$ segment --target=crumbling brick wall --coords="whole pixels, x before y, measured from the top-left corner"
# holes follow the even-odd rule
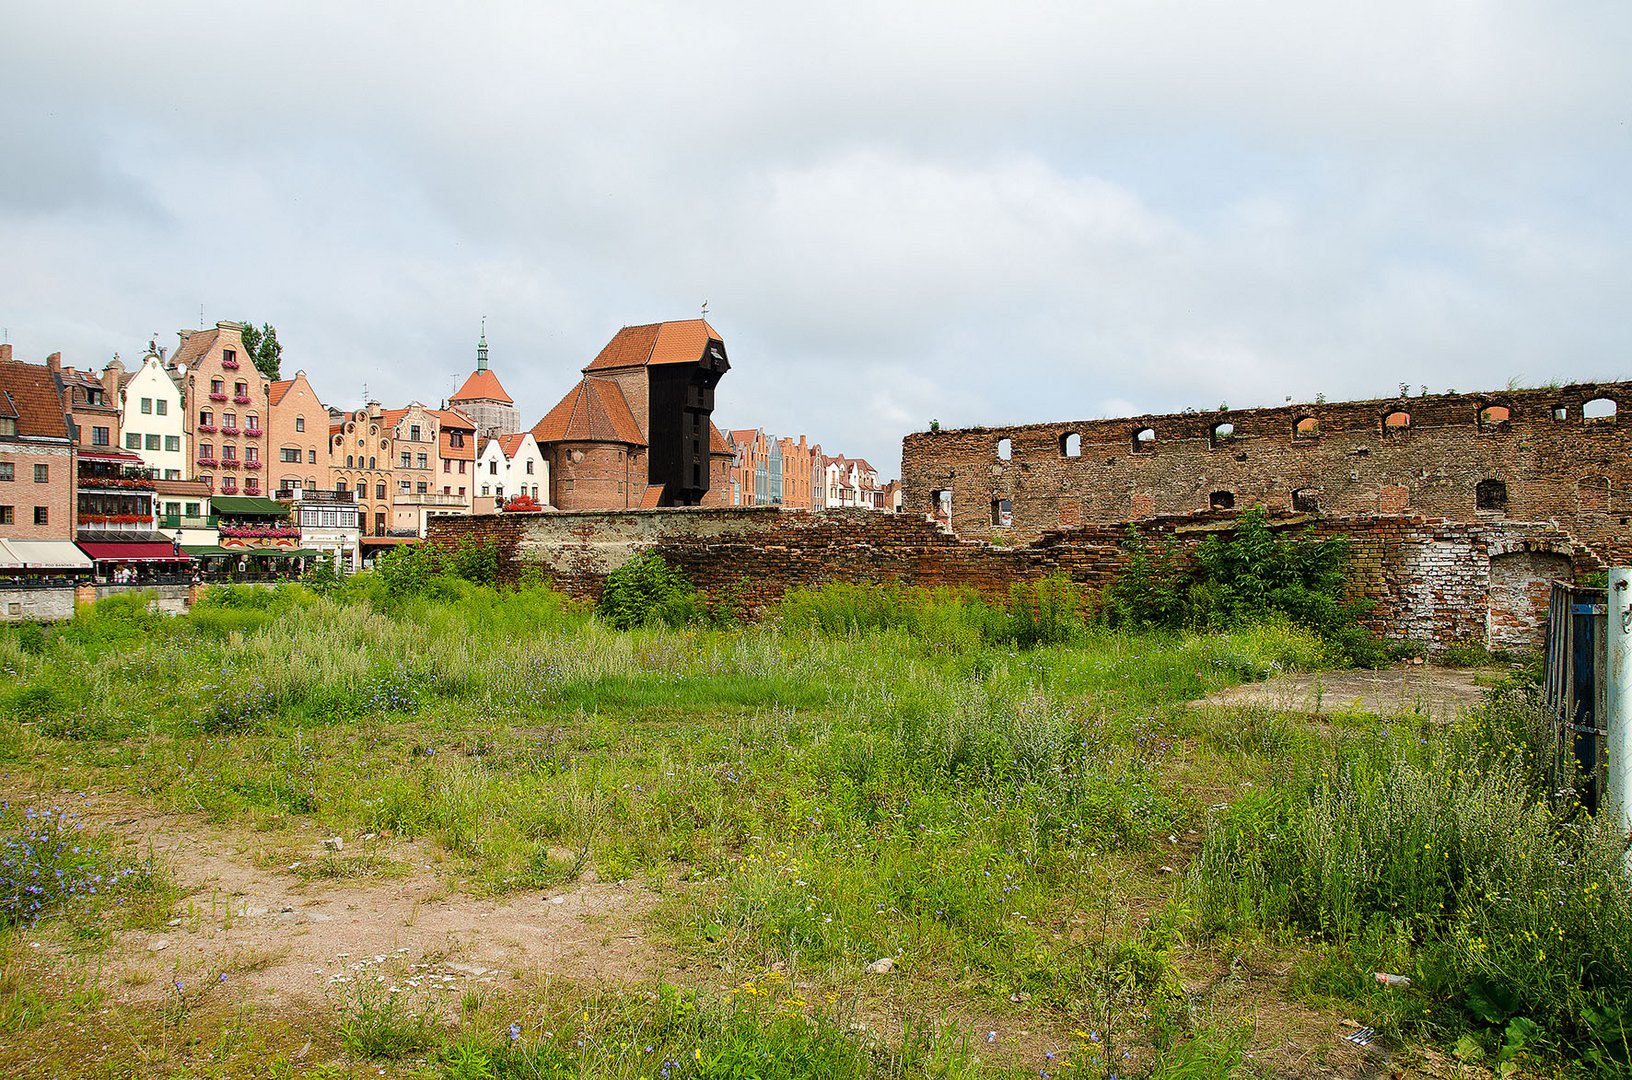
[[[929,515],[950,491],[953,529],[966,539],[1001,535],[1022,544],[1064,527],[1261,506],[1273,512],[1310,512],[1328,516],[1411,515],[1464,522],[1555,521],[1607,561],[1625,561],[1632,553],[1632,382],[1550,388],[1134,417],[1121,419],[921,432],[907,436],[903,445],[903,483],[907,513]],[[1004,500],[1013,525],[1001,525]]]
[[[854,510],[791,512],[768,508],[677,508],[671,509],[435,518],[430,524],[430,542],[455,545],[471,538],[497,544],[501,579],[512,582],[530,568],[578,599],[596,599],[607,574],[640,552],[655,551],[685,572],[709,601],[728,600],[754,611],[772,604],[790,588],[837,582],[878,582],[970,588],[989,596],[1005,596],[1011,585],[1061,571],[1095,595],[1111,583],[1126,565],[1125,524],[1093,525],[1050,534],[1027,546],[1002,546],[958,539],[919,517]],[[1353,554],[1352,588],[1374,606],[1365,621],[1379,637],[1437,648],[1460,642],[1512,646],[1539,644],[1544,614],[1533,603],[1551,573],[1578,574],[1602,565],[1591,552],[1551,525],[1504,522],[1449,522],[1418,517],[1380,516],[1340,519],[1305,516],[1277,517],[1272,526],[1348,537]],[[1233,524],[1233,514],[1210,514],[1148,521],[1140,527],[1153,542],[1176,541],[1185,550]],[[1493,558],[1503,567],[1493,593]]]

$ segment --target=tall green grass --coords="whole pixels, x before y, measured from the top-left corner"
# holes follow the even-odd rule
[[[1213,934],[1285,927],[1354,949],[1356,960],[1412,976],[1429,1002],[1455,1017],[1502,1032],[1517,1018],[1538,1028],[1532,1044],[1550,1039],[1556,1049],[1577,1041],[1624,1068],[1632,992],[1632,888],[1626,872],[1626,841],[1550,798],[1534,738],[1537,723],[1514,725],[1525,707],[1499,701],[1450,730],[1380,731],[1350,735],[1280,784],[1243,797],[1210,818],[1204,849],[1189,875],[1204,929]]]

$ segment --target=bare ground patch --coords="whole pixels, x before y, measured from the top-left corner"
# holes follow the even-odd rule
[[[512,982],[550,978],[620,983],[647,980],[660,968],[664,954],[647,940],[643,920],[656,897],[638,884],[582,883],[484,898],[452,889],[429,847],[405,840],[344,838],[341,851],[327,850],[315,830],[298,830],[294,842],[213,824],[192,815],[167,815],[93,796],[80,810],[83,819],[124,837],[134,848],[150,852],[172,872],[183,895],[166,927],[155,931],[117,931],[102,961],[105,987],[116,1001],[134,1003],[166,999],[179,981],[189,986],[215,980],[233,987],[233,998],[279,1007],[299,1000],[321,998],[332,983],[354,976],[364,961],[432,973],[455,1001],[466,987],[489,987],[500,993]]]
[[[1346,712],[1362,712],[1380,716],[1417,715],[1444,723],[1481,703],[1492,676],[1489,670],[1406,664],[1377,670],[1360,669],[1279,675],[1259,683],[1242,684],[1219,691],[1197,703],[1209,706],[1253,706],[1312,715],[1329,715]]]

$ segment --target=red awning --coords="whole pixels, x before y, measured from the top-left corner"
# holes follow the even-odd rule
[[[188,556],[176,554],[173,544],[150,542],[116,543],[112,542],[80,542],[78,547],[94,560],[101,562],[189,562]]]

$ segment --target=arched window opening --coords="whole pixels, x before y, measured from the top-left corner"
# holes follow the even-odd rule
[[[1478,418],[1478,427],[1484,431],[1497,431],[1507,429],[1510,419],[1510,410],[1507,406],[1499,405],[1488,405],[1481,409]]]
[[[1614,421],[1617,411],[1617,406],[1614,400],[1606,398],[1595,398],[1585,403],[1582,408],[1582,416],[1584,421]]]
[[[1507,490],[1504,482],[1496,479],[1486,479],[1478,482],[1476,486],[1476,509],[1480,511],[1503,512],[1507,507]]]
[[[1320,513],[1318,490],[1313,488],[1300,488],[1293,492],[1291,502],[1291,509],[1297,513]]]
[[[1212,447],[1216,448],[1222,445],[1229,445],[1235,436],[1235,428],[1232,422],[1220,422],[1211,427],[1209,440]]]
[[[1060,452],[1063,457],[1074,458],[1081,456],[1081,435],[1074,432],[1060,435]]]
[[[1008,438],[1000,438],[997,442],[996,449],[997,460],[1004,461],[1012,460],[1012,440]]]
[[[1409,429],[1411,422],[1410,414],[1403,411],[1394,411],[1385,415],[1383,419],[1383,434],[1399,434]]]
[[[1235,495],[1229,491],[1215,491],[1210,494],[1209,505],[1211,510],[1229,510],[1235,508]]]
[[[1136,430],[1132,436],[1132,451],[1137,453],[1154,451],[1157,437],[1154,428],[1145,427]]]
[[[948,489],[938,489],[931,492],[930,497],[930,514],[937,523],[950,527],[952,510],[952,492]]]
[[[1312,416],[1304,416],[1297,419],[1294,426],[1294,437],[1300,439],[1312,439],[1320,436],[1320,424],[1318,419]]]

